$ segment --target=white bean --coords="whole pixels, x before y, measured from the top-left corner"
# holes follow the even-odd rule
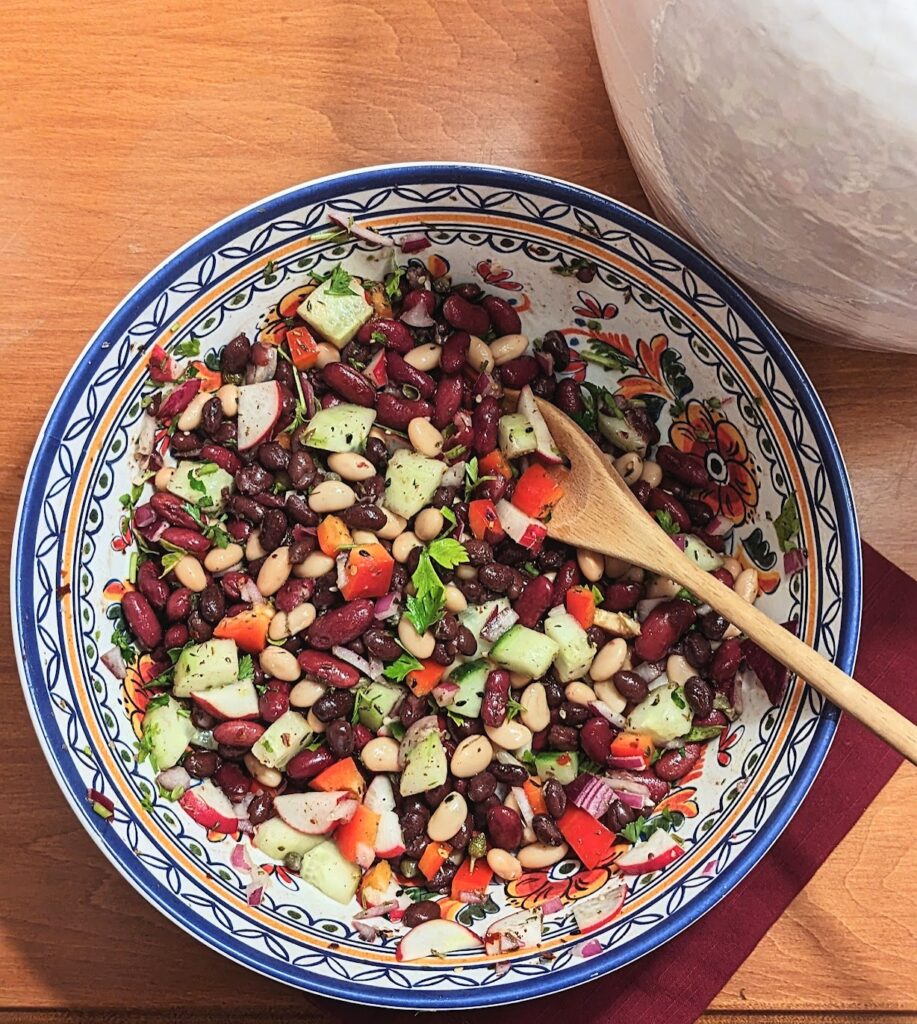
[[[726,569],[732,577],[733,581],[737,580],[743,569],[743,568],[739,560],[732,556],[724,556],[722,568]]]
[[[577,550],[577,563],[584,577],[590,582],[594,583],[599,581],[604,573],[604,556],[597,552],[582,548]]]
[[[254,561],[265,556],[267,553],[260,543],[260,530],[254,530],[249,535],[246,541],[245,550],[245,556],[248,561]]]
[[[528,686],[532,680],[532,676],[526,673],[511,671],[509,674],[511,687],[518,689]]]
[[[315,512],[322,514],[341,511],[354,505],[356,501],[356,495],[352,488],[342,481],[326,480],[317,485],[312,491],[308,498],[309,507]]]
[[[570,702],[588,706],[596,700],[597,696],[593,688],[583,682],[575,681],[567,684],[564,691],[566,699]]]
[[[487,852],[486,859],[489,866],[497,876],[506,881],[518,880],[522,873],[522,866],[519,860],[507,851],[500,848],[492,848]]]
[[[490,344],[490,350],[495,366],[501,366],[523,355],[529,345],[529,340],[525,335],[519,334],[503,335]]]
[[[605,555],[604,558],[604,564],[605,574],[611,579],[617,579],[623,576],[631,567],[630,563],[612,556]]]
[[[268,597],[276,593],[289,578],[291,571],[291,566],[288,547],[281,546],[270,553],[263,563],[258,574],[256,585],[263,596]]]
[[[543,868],[557,863],[566,857],[568,850],[567,844],[562,844],[558,846],[551,846],[537,842],[520,849],[518,856],[519,863],[525,869]]]
[[[377,543],[377,535],[370,531],[366,530],[355,529],[351,531],[352,538],[355,544],[365,545]]]
[[[259,784],[270,788],[274,788],[280,785],[283,780],[283,774],[279,771],[264,764],[249,751],[243,759],[245,765],[252,776]]]
[[[539,732],[550,724],[550,709],[547,701],[546,690],[543,684],[539,682],[534,682],[525,687],[520,699],[522,709],[519,714],[521,722],[533,733]]]
[[[440,345],[433,343],[425,343],[415,347],[404,355],[404,362],[420,371],[427,372],[434,369],[440,365],[442,349]]]
[[[309,602],[303,602],[292,609],[287,615],[287,627],[291,635],[301,632],[309,627],[314,621],[316,617],[316,610],[313,604]]]
[[[519,721],[513,720],[508,720],[498,727],[485,726],[485,732],[492,743],[506,750],[514,750],[528,746],[532,739],[532,731]]]
[[[269,638],[273,640],[286,640],[290,635],[290,631],[288,627],[287,614],[281,611],[276,613],[270,622],[268,632]]]
[[[635,483],[640,479],[643,468],[643,460],[636,452],[628,452],[616,459],[614,464],[617,471],[627,484],[631,484]]]
[[[450,765],[451,773],[458,778],[470,778],[487,768],[493,757],[493,747],[485,735],[473,735],[465,738],[456,746]]]
[[[471,335],[468,349],[466,355],[466,362],[475,370],[479,372],[486,372],[493,368],[493,357],[490,348],[477,336]]]
[[[314,579],[324,575],[335,567],[335,559],[317,550],[309,553],[302,563],[293,566],[293,575],[298,578]]]
[[[666,664],[666,675],[671,682],[679,686],[683,686],[689,678],[697,674],[684,657],[673,654],[668,657]]]
[[[170,466],[163,466],[157,472],[154,478],[154,486],[157,491],[164,491],[168,489],[168,486],[175,474],[175,468]]]
[[[394,559],[401,564],[405,563],[413,549],[422,546],[421,542],[413,531],[405,531],[395,538],[392,544],[391,552]]]
[[[452,584],[447,584],[445,588],[445,607],[447,611],[454,613],[461,612],[467,608],[467,600],[459,589]]]
[[[597,681],[594,688],[597,698],[605,703],[611,711],[618,714],[622,713],[627,703],[626,699],[618,692],[611,679],[607,680]]]
[[[758,595],[758,574],[756,569],[752,568],[747,568],[740,573],[735,581],[733,588],[736,594],[748,603],[754,604]]]
[[[339,362],[342,359],[340,353],[334,345],[327,342],[322,342],[317,345],[317,352],[318,356],[316,365],[320,370],[331,363]]]
[[[651,489],[659,486],[662,481],[663,476],[663,472],[660,466],[655,462],[651,460],[644,460],[641,475],[641,479],[650,485]]]
[[[425,543],[434,540],[442,531],[445,521],[441,512],[438,508],[428,507],[417,514],[414,524],[414,530],[418,539]]]
[[[442,451],[444,446],[444,439],[442,433],[425,417],[415,417],[408,424],[408,437],[415,450],[422,455],[432,458],[439,455]]]
[[[322,696],[325,691],[326,687],[310,679],[303,679],[297,683],[292,689],[289,696],[290,704],[296,707],[305,708],[309,708]]]
[[[459,564],[454,571],[457,578],[465,582],[477,579],[477,568],[468,564]]]
[[[318,719],[311,707],[308,712],[306,720],[309,728],[313,733],[318,734],[324,733],[327,727],[325,723]]]
[[[224,548],[213,547],[204,558],[204,566],[210,573],[218,573],[227,571],[240,563],[244,554],[242,546],[235,543],[230,543]]]
[[[405,616],[399,620],[397,632],[402,644],[408,652],[418,659],[424,660],[432,656],[435,645],[435,638],[431,632],[427,631],[423,634],[418,634],[415,628]]]
[[[262,669],[267,675],[288,682],[293,682],[299,679],[302,673],[296,658],[292,653],[279,646],[269,646],[259,655],[259,662]]]
[[[238,386],[230,383],[224,385],[217,390],[216,395],[220,402],[223,415],[228,418],[232,418],[237,415],[239,390]]]
[[[178,419],[177,425],[179,430],[186,431],[196,430],[201,425],[203,408],[206,403],[213,397],[209,392],[198,392],[191,400],[188,405],[182,412]]]
[[[399,743],[391,737],[376,737],[368,742],[361,750],[360,756],[366,768],[376,773],[389,772],[395,772],[399,770],[398,758],[399,752]]]
[[[459,792],[451,792],[442,801],[432,814],[427,825],[427,834],[433,842],[445,842],[452,838],[460,830],[468,814],[468,806],[464,797]]]
[[[623,638],[618,637],[606,643],[597,654],[590,669],[589,674],[593,681],[610,680],[617,671],[622,668],[624,660],[627,654],[627,644]]]
[[[357,453],[349,452],[329,454],[327,461],[330,469],[346,481],[359,481],[368,479],[376,475],[376,468],[365,458]]]
[[[173,569],[176,579],[184,586],[196,593],[203,591],[207,584],[205,573],[199,561],[191,555],[186,555],[177,562]]]
[[[675,597],[681,589],[681,585],[677,581],[661,576],[655,576],[651,580],[646,590],[646,597],[650,599],[657,598],[671,599]]]
[[[388,540],[393,540],[403,533],[407,525],[407,521],[399,515],[390,511],[383,506],[380,506],[385,514],[387,519],[386,523],[382,528],[375,531],[377,538]]]

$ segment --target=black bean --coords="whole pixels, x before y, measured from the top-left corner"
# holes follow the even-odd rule
[[[504,764],[494,761],[490,767],[489,772],[494,776],[496,780],[510,786],[521,786],[528,780],[529,776],[527,771],[523,766],[515,764]]]
[[[699,617],[698,621],[701,630],[704,636],[709,640],[718,640],[722,638],[729,624],[723,616],[712,610]]]
[[[260,530],[260,542],[265,551],[270,552],[281,546],[287,531],[287,516],[279,509],[270,509],[265,513]]]
[[[367,649],[372,655],[385,661],[396,660],[402,652],[400,646],[390,634],[380,627],[370,627],[363,636],[364,643]]]
[[[411,904],[405,910],[400,922],[407,928],[412,928],[426,921],[437,919],[441,917],[441,911],[438,903],[431,900],[422,900]]]
[[[346,758],[353,752],[354,744],[353,728],[349,722],[343,719],[336,719],[328,724],[325,733],[326,742],[334,754],[339,758]]]
[[[212,397],[204,405],[202,411],[202,429],[207,436],[213,438],[219,430],[223,422],[223,415],[221,401],[216,397]]]
[[[693,630],[684,638],[684,657],[693,668],[700,668],[708,664],[712,657],[712,651],[710,643],[702,633]]]
[[[453,789],[449,780],[435,788],[428,790],[423,794],[423,798],[428,807],[435,809]]]
[[[202,616],[199,611],[195,610],[190,613],[187,623],[189,634],[191,639],[198,643],[204,642],[210,639],[212,635],[212,627]]]
[[[459,653],[467,657],[473,655],[477,649],[477,642],[472,632],[466,626],[461,626],[456,637],[457,644]]]
[[[260,492],[269,490],[273,483],[273,476],[257,463],[241,468],[235,475],[235,482],[239,493],[248,496],[252,496]]]
[[[696,714],[702,717],[709,715],[713,708],[713,692],[710,686],[698,676],[694,675],[685,682],[684,690],[687,703]]]
[[[542,795],[544,799],[547,810],[555,819],[559,819],[563,815],[566,808],[567,800],[566,793],[562,785],[556,779],[550,778],[544,782],[542,789]]]
[[[290,461],[290,453],[276,441],[262,443],[258,448],[257,457],[263,468],[271,472],[275,472],[286,469]]]
[[[384,471],[387,466],[389,456],[388,451],[383,441],[376,437],[370,437],[366,443],[364,454],[367,460],[373,464],[377,470]]]
[[[265,511],[263,507],[252,498],[241,495],[233,495],[230,500],[229,504],[232,512],[235,516],[257,525],[261,523],[263,519]]]
[[[313,713],[320,721],[328,723],[340,718],[349,719],[353,711],[354,703],[354,696],[351,690],[340,688],[330,688],[316,701],[312,708]]]
[[[590,718],[590,713],[589,708],[585,705],[565,700],[561,705],[559,709],[559,714],[560,722],[566,725],[581,726]]]
[[[387,519],[385,512],[377,506],[372,504],[354,504],[340,513],[340,517],[349,528],[374,531],[385,526]]]
[[[301,449],[291,455],[287,464],[286,469],[292,485],[296,490],[304,490],[309,487],[317,475],[317,471],[312,456],[306,451]]]
[[[494,794],[496,787],[497,780],[492,772],[485,770],[475,775],[469,780],[468,795],[473,803],[479,803],[487,799]]]
[[[620,670],[614,674],[612,682],[621,696],[630,702],[639,702],[645,699],[648,693],[648,685],[641,677],[630,671]]]
[[[192,777],[202,779],[211,777],[217,770],[220,764],[219,756],[215,751],[192,749],[185,755],[182,764],[185,769]]]
[[[274,816],[273,802],[273,798],[270,793],[265,792],[261,792],[254,797],[248,807],[248,816],[251,824],[256,826]]]
[[[466,551],[468,555],[469,564],[476,567],[483,566],[493,562],[493,550],[490,544],[482,540],[470,539],[463,542]]]
[[[200,594],[198,607],[201,615],[208,623],[215,624],[221,620],[225,612],[225,599],[221,588],[215,583],[209,583]]]
[[[434,627],[433,631],[435,639],[439,641],[448,641],[456,638],[460,627],[457,617],[452,613],[447,612],[444,616]]]
[[[546,814],[539,814],[534,816],[532,826],[536,836],[540,842],[550,846],[560,846],[564,841],[563,835],[558,827],[550,816]]]
[[[320,516],[310,508],[306,497],[298,494],[289,494],[286,499],[285,507],[287,513],[292,520],[305,527],[316,527],[320,520]]]
[[[493,591],[500,594],[505,594],[513,582],[513,571],[510,567],[494,562],[489,562],[478,568],[478,579],[481,584]]]
[[[573,751],[577,749],[579,744],[579,740],[577,730],[570,726],[555,724],[548,729],[547,743],[549,748],[556,751]]]
[[[559,683],[553,680],[545,680],[544,685],[548,705],[550,709],[558,708],[564,703],[564,692]]]
[[[246,368],[251,348],[251,344],[243,332],[227,343],[222,351],[220,363],[223,375],[243,373]]]

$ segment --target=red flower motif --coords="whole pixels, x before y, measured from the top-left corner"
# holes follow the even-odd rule
[[[476,266],[475,270],[485,283],[504,290],[521,291],[523,286],[520,282],[512,281],[512,272],[498,265],[494,265],[490,259],[480,261]]]
[[[618,315],[619,309],[614,303],[601,304],[592,294],[585,291],[578,291],[577,296],[582,305],[573,307],[573,312],[590,319],[611,319]]]
[[[737,525],[744,522],[757,505],[758,489],[746,443],[736,427],[726,419],[721,410],[710,408],[701,401],[691,399],[680,417],[673,422],[670,434],[671,443],[679,450],[703,458],[711,481],[701,492],[701,497],[716,513],[724,515]]]

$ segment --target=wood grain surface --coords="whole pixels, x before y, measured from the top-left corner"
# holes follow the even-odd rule
[[[243,204],[299,181],[351,167],[400,160],[451,159],[508,164],[567,178],[647,209],[611,115],[591,43],[584,0],[309,0],[293,5],[255,0],[4,0],[0,5],[0,388],[0,536],[7,553],[24,469],[48,404],[87,338],[127,289],[184,241]],[[265,1012],[318,1023],[336,1019],[330,1004],[304,998],[235,966],[191,939],[160,916],[111,869],[70,813],[43,760],[21,699],[4,606],[0,663],[0,791],[4,804],[0,866],[0,1022],[145,1022],[176,1006],[186,1021],[263,1021]],[[912,839],[917,823],[917,772],[902,769],[713,1003],[707,1024],[902,1020],[917,1020],[914,922],[917,918],[917,860]],[[917,505],[917,361],[905,357],[820,348],[793,340],[836,425],[853,481],[864,537],[912,574],[917,573],[914,509]]]

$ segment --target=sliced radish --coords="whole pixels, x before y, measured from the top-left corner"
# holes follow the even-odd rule
[[[669,865],[684,854],[682,846],[666,832],[657,829],[649,838],[634,845],[618,857],[613,866],[623,874],[639,875],[659,870]]]
[[[385,349],[381,349],[371,360],[363,371],[363,375],[367,377],[376,388],[381,388],[388,384],[388,375]]]
[[[363,802],[368,809],[378,814],[388,811],[395,811],[396,805],[392,785],[388,775],[375,775],[368,787]]]
[[[178,801],[180,805],[193,820],[207,829],[228,834],[238,832],[239,822],[231,803],[225,794],[210,779],[206,779],[198,785],[186,791]]]
[[[329,833],[342,822],[350,821],[356,811],[358,803],[349,792],[342,791],[286,794],[274,798],[274,807],[281,819],[291,827],[305,834],[313,835]]]
[[[238,440],[238,450],[246,450],[268,440],[281,414],[282,404],[282,393],[280,384],[272,380],[259,383],[246,385],[239,388],[237,422]]]
[[[258,717],[259,711],[258,695],[252,680],[246,679],[201,692],[192,692],[191,696],[201,709],[220,719],[226,720],[249,719]]]
[[[479,950],[483,944],[481,939],[472,931],[456,922],[445,919],[427,920],[414,927],[400,941],[396,950],[396,960],[401,961],[411,961],[429,957],[439,957],[450,952]]]
[[[525,416],[534,429],[536,441],[536,452],[544,462],[554,464],[562,464],[564,460],[556,445],[545,420],[539,410],[531,387],[527,385],[521,389],[516,410]]]
[[[530,517],[506,500],[501,498],[496,507],[497,514],[501,525],[510,538],[525,548],[535,551],[539,550],[547,534],[547,529],[542,523]]]
[[[530,910],[519,911],[492,923],[485,934],[485,948],[488,955],[492,956],[535,947],[541,944],[543,919],[541,907]]]
[[[586,933],[600,928],[615,918],[621,912],[627,893],[627,886],[621,878],[612,878],[605,887],[596,896],[575,902],[573,910],[574,918],[580,933]]]
[[[405,844],[401,827],[397,813],[393,810],[386,810],[379,813],[379,823],[374,845],[375,856],[384,860],[401,856],[405,851]]]

